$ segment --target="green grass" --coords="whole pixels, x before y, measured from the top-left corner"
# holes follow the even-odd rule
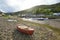
[[[45,24],[44,26],[45,26],[53,30],[54,32],[59,33],[60,36],[60,29],[58,28],[53,27],[49,25]]]
[[[13,16],[5,15],[3,16],[1,16],[8,19],[13,18]]]
[[[1,17],[8,18],[10,17],[8,15],[5,15]]]

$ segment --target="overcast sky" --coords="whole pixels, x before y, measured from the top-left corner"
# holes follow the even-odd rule
[[[53,4],[59,2],[60,2],[60,0],[0,0],[0,10],[4,12],[10,12],[22,10],[30,8],[37,5],[48,4]]]

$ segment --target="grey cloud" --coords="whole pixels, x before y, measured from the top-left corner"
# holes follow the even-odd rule
[[[5,0],[1,0],[0,3],[0,9],[5,11],[6,12],[13,12],[15,9],[14,8],[7,5]]]

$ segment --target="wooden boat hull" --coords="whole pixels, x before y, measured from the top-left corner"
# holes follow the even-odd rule
[[[17,26],[17,30],[25,34],[32,35],[34,31],[34,29],[32,30],[28,30],[22,29]]]

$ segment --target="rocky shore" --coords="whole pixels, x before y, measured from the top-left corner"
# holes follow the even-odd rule
[[[18,31],[16,28],[17,23],[18,25],[18,21],[16,22],[12,21],[11,23],[11,21],[7,21],[8,19],[1,17],[0,18],[0,40],[60,40],[59,38],[60,38],[57,34],[56,36],[56,33],[52,30],[48,28],[40,26],[33,26],[35,25],[32,26],[28,24],[30,26],[34,28],[35,30],[33,34],[34,35],[27,35]],[[21,22],[20,24],[22,24]],[[27,24],[26,22],[25,24]],[[17,20],[17,19],[16,18],[16,20]]]

